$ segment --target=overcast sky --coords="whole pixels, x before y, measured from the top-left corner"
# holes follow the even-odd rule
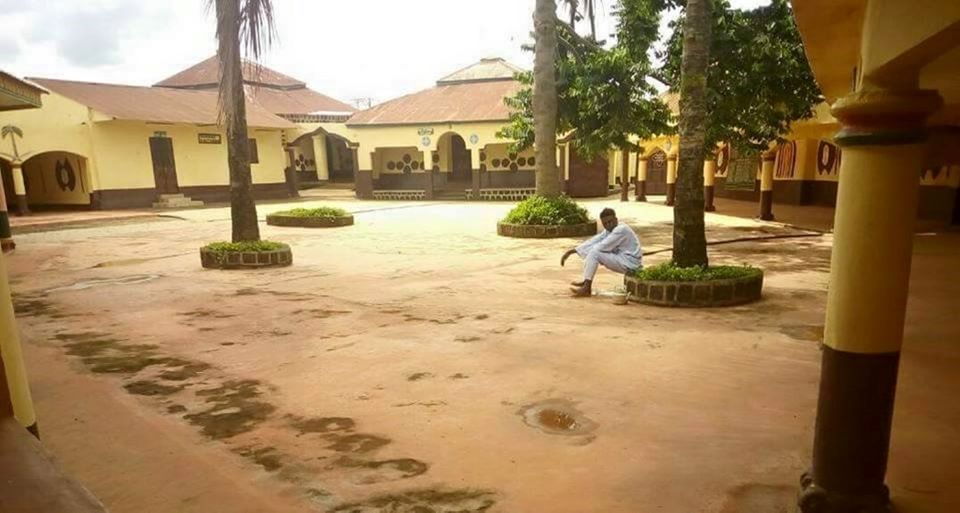
[[[534,0],[274,0],[279,39],[263,61],[267,66],[307,82],[311,88],[345,101],[369,97],[378,102],[430,87],[439,78],[484,57],[499,56],[526,68],[532,66],[532,56],[519,48],[529,41]],[[205,0],[0,0],[0,69],[22,76],[149,85],[215,54],[214,19],[205,9]],[[608,13],[616,0],[601,0],[600,34],[610,33],[615,20]],[[765,0],[733,0],[734,7],[748,8],[769,2]]]

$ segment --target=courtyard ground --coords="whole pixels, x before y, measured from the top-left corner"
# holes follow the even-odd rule
[[[792,512],[798,477],[809,463],[832,235],[721,215],[708,215],[708,239],[766,238],[711,247],[713,262],[757,264],[766,270],[765,299],[749,306],[711,310],[674,310],[636,305],[616,306],[603,298],[569,299],[565,284],[578,276],[578,260],[561,269],[558,259],[574,240],[517,240],[496,237],[495,224],[510,204],[361,202],[339,197],[326,201],[355,212],[356,226],[325,231],[261,226],[264,237],[291,243],[295,265],[280,270],[219,272],[199,268],[199,246],[229,236],[228,209],[199,209],[102,225],[16,235],[18,249],[8,260],[43,441],[67,471],[85,483],[114,513],[327,511],[413,513]],[[918,234],[888,478],[899,511],[909,513],[954,511],[960,508],[960,422],[957,299],[960,288],[960,233]],[[648,252],[670,247],[672,210],[660,205],[601,200],[584,202],[593,215],[610,205],[637,230]],[[618,276],[601,271],[599,289],[618,286]],[[667,260],[668,251],[648,256],[646,264]],[[261,215],[285,206],[261,205]]]

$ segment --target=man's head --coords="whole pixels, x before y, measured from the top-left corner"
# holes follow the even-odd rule
[[[600,214],[600,219],[604,229],[608,231],[612,231],[618,224],[618,220],[616,214],[614,210],[610,208],[604,208]]]

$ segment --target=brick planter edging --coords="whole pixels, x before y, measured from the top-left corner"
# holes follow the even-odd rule
[[[292,265],[292,251],[288,245],[284,245],[281,249],[269,251],[229,252],[224,253],[212,251],[205,248],[200,249],[202,267],[210,269],[255,269],[269,267],[283,267]]]
[[[631,276],[625,276],[624,283],[632,301],[651,305],[673,307],[715,307],[739,305],[759,300],[762,294],[763,272],[758,275],[744,278],[689,282],[657,281],[640,280]]]
[[[349,226],[354,224],[354,217],[350,215],[334,217],[298,217],[279,214],[270,214],[265,218],[268,225],[288,227],[327,228]]]
[[[591,236],[597,234],[597,224],[595,221],[587,223],[568,225],[523,225],[498,222],[497,227],[497,235],[518,238],[559,238],[572,237]]]

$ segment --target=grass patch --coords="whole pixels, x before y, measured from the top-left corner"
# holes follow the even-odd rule
[[[650,281],[664,281],[685,282],[748,278],[762,275],[762,270],[748,265],[738,266],[714,266],[704,267],[700,266],[688,267],[677,267],[671,262],[661,264],[641,269],[635,272],[633,276],[641,280]]]
[[[223,242],[224,241],[208,243],[204,249],[217,253],[252,252],[262,252],[279,250],[286,246],[284,244],[272,241],[263,240],[259,241]]]
[[[348,216],[350,214],[342,208],[324,206],[316,208],[298,208],[277,212],[271,215],[302,218],[332,218]]]
[[[563,196],[556,198],[548,198],[541,196],[531,196],[517,204],[507,215],[504,219],[505,223],[524,225],[548,225],[552,226],[582,224],[591,222],[587,211],[567,196]]]

